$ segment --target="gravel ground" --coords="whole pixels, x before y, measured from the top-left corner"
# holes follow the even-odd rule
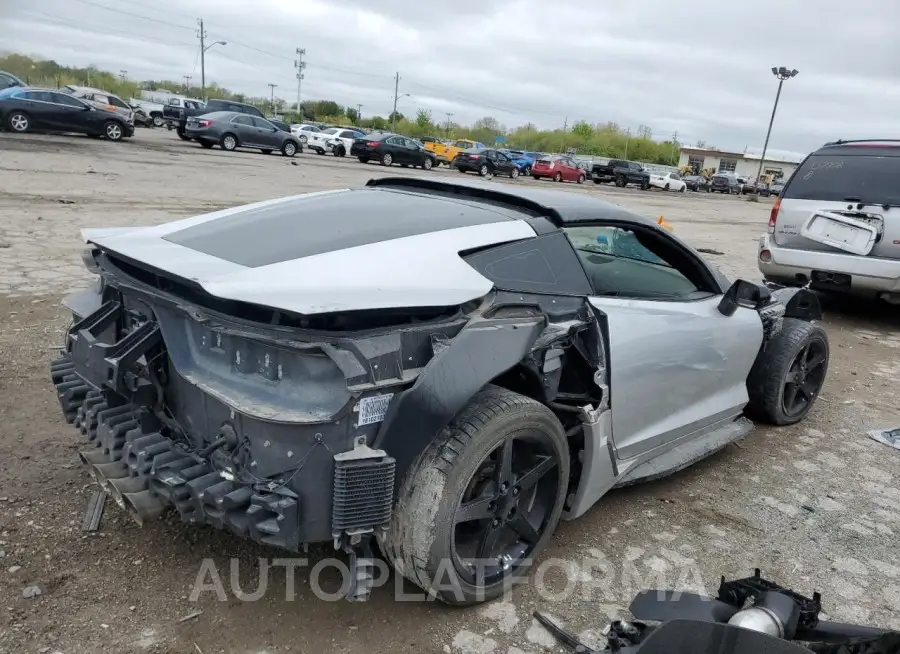
[[[900,424],[893,385],[900,376],[900,315],[886,305],[828,301],[825,323],[833,349],[828,381],[814,410],[802,425],[779,429],[761,427],[747,439],[666,480],[610,493],[582,519],[561,526],[533,584],[516,588],[506,600],[461,610],[409,599],[414,590],[391,579],[364,605],[318,600],[307,570],[297,570],[295,596],[288,599],[285,567],[269,569],[266,590],[255,602],[248,597],[259,583],[266,562],[283,554],[210,529],[186,526],[171,516],[140,529],[110,503],[99,532],[85,536],[80,524],[92,486],[76,455],[82,443],[62,419],[46,370],[66,325],[58,297],[86,282],[79,258],[81,227],[149,224],[265,198],[363,183],[385,169],[308,153],[291,160],[278,156],[203,150],[161,130],[141,130],[132,141],[116,144],[80,138],[0,135],[0,586],[0,652],[159,652],[191,654],[360,651],[495,653],[562,651],[530,617],[533,610],[544,609],[590,641],[644,583],[715,590],[719,576],[746,576],[756,565],[772,578],[808,593],[820,589],[830,617],[900,628],[900,568],[896,544],[900,523],[900,453],[866,438],[865,430]],[[766,223],[769,203],[751,204],[731,197],[624,190],[588,185],[566,190],[596,194],[652,217],[663,215],[690,244],[716,252],[708,256],[729,275],[756,279],[755,242]],[[191,596],[205,559],[213,562],[226,592],[221,601],[212,590]],[[324,590],[335,591],[341,579],[330,567],[318,577]],[[306,555],[310,566],[332,554],[315,549]],[[516,184],[550,184],[522,178]]]

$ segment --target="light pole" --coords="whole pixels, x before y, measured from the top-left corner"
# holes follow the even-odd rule
[[[227,45],[227,42],[223,40],[219,40],[207,45],[205,45],[206,32],[204,28],[202,19],[199,19],[199,30],[198,35],[200,39],[201,49],[201,98],[205,103],[206,99],[205,88],[205,53],[211,48],[216,45]]]
[[[771,71],[773,75],[777,77],[779,81],[775,100],[770,119],[758,170],[755,185],[756,193],[751,196],[752,201],[758,201],[759,197],[759,185],[768,145],[775,116],[777,109],[783,82],[788,79],[795,77],[799,71],[795,69],[790,70],[784,67],[772,67]]]

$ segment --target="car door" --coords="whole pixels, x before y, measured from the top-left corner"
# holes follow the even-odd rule
[[[281,145],[281,140],[278,128],[265,119],[250,115],[249,117],[255,131],[256,142],[267,149],[280,149]]]
[[[497,151],[495,153],[495,163],[497,172],[504,175],[508,175],[511,174],[512,169],[517,167],[512,160],[504,153]]]
[[[254,147],[258,147],[256,129],[251,120],[250,116],[242,114],[238,114],[232,118],[231,122],[235,133],[241,146]]]
[[[385,144],[388,146],[388,150],[393,158],[393,162],[399,164],[409,164],[411,161],[411,156],[409,151],[405,144],[405,140],[404,137],[398,136],[392,136],[385,140]]]
[[[741,307],[729,317],[717,311],[724,291],[699,257],[657,227],[600,223],[565,229],[583,264],[595,291],[589,302],[607,316],[610,345],[612,432],[618,458],[630,459],[711,430],[739,415],[748,400],[746,378],[762,343],[762,324],[756,310]]]
[[[100,126],[95,124],[92,114],[96,113],[88,104],[68,94],[55,92],[50,92],[49,99],[56,107],[52,117],[54,124],[54,129],[83,133],[99,131]]]
[[[31,121],[32,127],[36,129],[58,130],[59,116],[61,108],[51,102],[51,93],[47,91],[33,90],[29,90],[22,94],[24,102],[24,109],[29,116]]]

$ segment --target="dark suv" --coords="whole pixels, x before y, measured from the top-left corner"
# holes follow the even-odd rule
[[[735,194],[740,194],[742,189],[742,184],[735,175],[724,173],[718,173],[712,177],[710,187],[712,192]]]
[[[619,187],[624,187],[631,183],[645,190],[650,188],[650,175],[640,163],[623,160],[611,159],[605,164],[594,164],[591,169],[591,177],[596,184],[612,181]]]

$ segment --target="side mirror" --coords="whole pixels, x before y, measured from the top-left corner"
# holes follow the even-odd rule
[[[738,279],[731,286],[725,294],[717,307],[720,313],[726,316],[730,316],[734,314],[738,307],[757,309],[769,302],[771,298],[771,292],[767,288],[745,280]]]

